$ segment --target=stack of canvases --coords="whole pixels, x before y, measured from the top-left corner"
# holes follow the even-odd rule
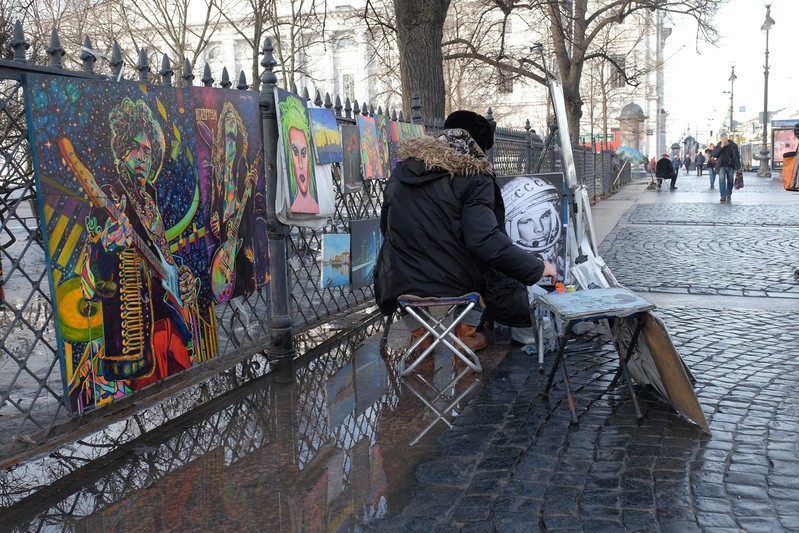
[[[396,164],[396,145],[401,139],[424,135],[424,126],[390,121],[384,114],[373,117],[356,115],[356,125],[338,125],[333,110],[314,106],[298,96],[276,87],[275,92],[279,124],[278,183],[276,194],[276,209],[278,219],[285,224],[322,230],[334,212],[335,198],[332,166],[339,163],[341,171],[341,194],[357,193],[363,189],[363,180],[386,179]],[[322,240],[321,286],[328,287],[351,285],[352,290],[370,286],[382,238],[377,217],[363,220],[350,220],[350,234],[324,234]]]

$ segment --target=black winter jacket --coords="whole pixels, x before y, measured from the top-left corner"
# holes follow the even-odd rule
[[[675,171],[671,160],[667,157],[663,157],[657,161],[656,166],[655,176],[659,178],[668,179],[674,178]]]
[[[484,293],[484,272],[491,266],[527,285],[537,283],[543,271],[543,260],[514,245],[504,231],[504,207],[488,161],[454,151],[446,142],[427,137],[404,140],[399,146],[399,154],[403,161],[394,170],[385,188],[381,217],[381,230],[384,237],[375,274],[375,294],[379,308],[387,314],[397,309],[396,298],[404,293],[422,296],[458,296],[475,291]]]

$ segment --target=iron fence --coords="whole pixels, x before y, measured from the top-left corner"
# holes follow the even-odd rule
[[[274,216],[275,157],[277,124],[272,90],[276,83],[271,41],[264,41],[260,100],[267,173],[271,284],[215,308],[219,338],[219,356],[133,394],[110,407],[79,416],[71,413],[64,395],[55,332],[55,320],[36,201],[36,188],[28,130],[22,95],[28,73],[121,82],[122,59],[116,44],[110,61],[111,76],[95,73],[91,42],[85,41],[81,70],[67,70],[61,63],[63,52],[54,30],[48,50],[49,66],[28,64],[25,55],[26,44],[21,24],[16,23],[13,40],[14,61],[0,61],[0,259],[0,280],[3,298],[0,313],[0,466],[8,467],[88,431],[111,424],[120,426],[118,441],[176,417],[243,382],[271,371],[274,361],[289,358],[319,345],[351,322],[374,316],[372,288],[326,287],[321,286],[321,240],[324,233],[348,233],[351,221],[379,217],[383,182],[367,179],[361,192],[344,192],[340,166],[334,164],[335,211],[321,230],[281,225]],[[544,144],[531,138],[527,131],[499,128],[490,155],[499,176],[559,169],[560,161],[555,151],[542,155]],[[607,195],[615,183],[607,180],[603,153],[601,167],[592,151],[575,148],[578,178],[587,185],[592,199]],[[355,116],[381,114],[368,105],[315,94],[315,104],[334,109],[339,124],[355,124]],[[135,68],[139,83],[151,83],[147,55],[142,52]],[[131,433],[124,419],[150,408],[148,422]],[[156,405],[176,392],[202,386],[203,393],[195,397]],[[173,71],[166,56],[157,74],[161,85],[172,86]],[[441,127],[441,122],[421,119],[421,104],[416,100],[411,114],[431,130]],[[192,65],[185,63],[180,78],[185,86],[193,85]],[[225,69],[217,86],[228,90],[233,86]],[[215,83],[206,64],[202,85],[211,88]],[[209,378],[220,375],[235,376],[223,386]],[[391,114],[390,120],[410,122],[402,112]],[[243,72],[235,89],[249,90]]]

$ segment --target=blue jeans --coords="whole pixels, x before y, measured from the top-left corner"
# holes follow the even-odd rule
[[[721,167],[719,171],[719,189],[721,197],[730,197],[732,193],[735,170],[733,167]]]
[[[715,184],[717,174],[714,167],[709,165],[708,169],[709,175],[710,188],[713,189]]]

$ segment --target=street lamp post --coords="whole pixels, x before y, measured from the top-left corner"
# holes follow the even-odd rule
[[[764,108],[762,124],[763,129],[762,136],[762,147],[760,153],[760,164],[757,176],[762,177],[770,178],[771,174],[769,167],[769,156],[767,132],[768,118],[768,88],[769,66],[769,32],[775,22],[770,16],[770,8],[773,0],[764,0],[764,5],[766,8],[766,17],[761,29],[766,36],[764,75]]]
[[[734,121],[733,117],[734,105],[734,83],[737,78],[735,71],[735,62],[730,62],[731,70],[731,74],[728,80],[731,82],[730,97],[730,125],[729,123],[730,134],[729,132],[730,140],[734,140]]]

